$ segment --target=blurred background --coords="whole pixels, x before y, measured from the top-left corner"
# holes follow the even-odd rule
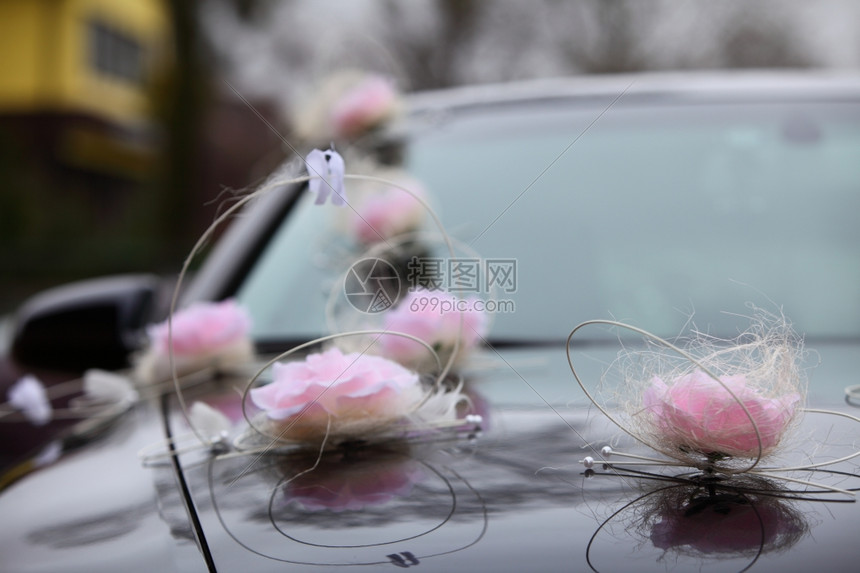
[[[475,83],[504,82],[541,77],[644,71],[743,68],[814,68],[841,70],[860,68],[860,2],[853,0],[723,0],[719,2],[689,0],[311,0],[0,0],[0,315],[10,312],[27,296],[43,288],[81,278],[116,273],[141,271],[169,274],[177,272],[190,247],[233,193],[255,185],[291,153],[263,118],[290,141],[293,109],[312,96],[314,87],[331,74],[351,67],[392,76],[404,92]]]

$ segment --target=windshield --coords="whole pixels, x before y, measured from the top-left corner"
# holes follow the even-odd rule
[[[562,340],[579,321],[612,317],[666,336],[680,333],[691,318],[698,329],[729,336],[737,334],[737,314],[750,314],[747,302],[784,315],[806,336],[853,337],[860,334],[860,107],[854,102],[731,103],[727,104],[619,103],[600,116],[606,105],[543,102],[478,108],[420,121],[403,150],[404,168],[423,185],[451,235],[487,259],[515,261],[515,285],[485,295],[513,303],[493,315],[491,338],[499,340]],[[335,238],[340,209],[314,207],[309,193],[285,220],[236,295],[255,317],[255,335],[261,339],[307,338],[329,333],[324,318],[329,293],[342,281],[349,253]]]

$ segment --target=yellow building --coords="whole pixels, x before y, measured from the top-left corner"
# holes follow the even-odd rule
[[[163,0],[3,0],[0,4],[0,121],[23,134],[22,144],[32,143],[53,162],[76,169],[135,179],[145,171],[153,152],[153,76],[166,61],[170,53],[170,24]]]

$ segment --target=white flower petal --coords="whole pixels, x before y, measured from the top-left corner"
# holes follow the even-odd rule
[[[85,372],[83,379],[83,385],[84,393],[95,401],[113,403],[133,402],[137,400],[138,395],[131,382],[127,377],[101,370],[96,369],[92,369]]]
[[[52,408],[47,396],[44,385],[34,376],[28,375],[22,378],[8,390],[8,398],[9,404],[21,411],[28,420],[35,425],[44,425],[52,419]]]
[[[223,413],[202,402],[196,402],[190,407],[189,418],[191,423],[196,430],[205,437],[211,439],[219,438],[229,432],[231,428],[231,422]]]

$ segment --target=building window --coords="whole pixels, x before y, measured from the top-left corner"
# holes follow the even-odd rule
[[[143,83],[143,50],[141,45],[137,40],[111,26],[98,21],[92,21],[89,25],[90,57],[90,65],[101,74],[114,78],[136,83]]]

